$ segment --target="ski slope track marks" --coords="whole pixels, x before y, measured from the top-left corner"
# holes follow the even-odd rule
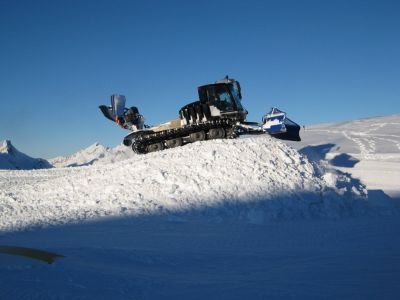
[[[333,124],[326,124],[311,126],[301,132],[302,138],[302,143],[287,143],[302,152],[306,151],[309,157],[320,158],[315,162],[319,164],[323,161],[326,166],[333,166],[333,169],[338,170],[360,180],[370,190],[377,190],[383,192],[392,197],[400,199],[400,115],[381,117],[364,119]],[[348,157],[349,164],[335,165],[335,159]],[[322,153],[323,145],[333,145],[326,152]]]

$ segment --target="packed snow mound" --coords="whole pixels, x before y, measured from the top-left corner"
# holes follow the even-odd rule
[[[329,183],[317,176],[311,163],[294,149],[281,142],[264,136],[232,140],[219,140],[199,142],[182,147],[144,155],[136,155],[130,159],[110,164],[34,171],[12,171],[0,173],[0,197],[2,204],[0,212],[0,230],[13,230],[36,225],[57,224],[108,216],[163,214],[179,220],[187,214],[218,219],[233,218],[256,224],[271,220],[280,220],[296,218],[335,217],[364,213],[368,204],[368,197],[358,187],[342,185],[341,190],[336,190],[333,183],[336,178],[329,178]]]
[[[53,166],[49,162],[43,159],[39,158],[33,158],[17,150],[12,144],[10,140],[0,141],[0,169],[15,170],[22,170],[39,169],[50,168]]]
[[[111,148],[106,147],[98,143],[92,145],[69,156],[61,156],[48,160],[53,166],[58,168],[67,167],[73,167],[93,165],[106,164],[124,160],[133,157],[134,155],[133,151],[128,147],[121,145]]]

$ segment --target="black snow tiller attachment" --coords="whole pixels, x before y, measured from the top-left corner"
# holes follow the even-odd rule
[[[106,118],[116,123],[123,128],[132,131],[123,140],[124,145],[129,146],[137,153],[142,154],[180,146],[193,142],[212,139],[235,138],[243,134],[262,134],[267,133],[276,138],[287,140],[300,141],[300,126],[286,117],[286,113],[274,107],[264,118],[261,124],[254,122],[246,122],[247,112],[241,104],[242,96],[239,81],[227,77],[214,83],[198,87],[199,100],[186,105],[179,110],[179,118],[154,126],[148,126],[144,124],[144,118],[136,107],[125,108],[126,98],[122,95],[111,95],[111,106],[100,105],[100,109]]]

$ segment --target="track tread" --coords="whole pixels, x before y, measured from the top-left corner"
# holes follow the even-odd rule
[[[132,143],[132,149],[135,153],[139,154],[143,154],[148,153],[146,149],[148,145],[160,142],[165,143],[165,141],[170,139],[187,137],[192,133],[202,130],[206,132],[211,129],[216,128],[224,128],[230,134],[225,137],[228,138],[234,138],[236,137],[234,128],[237,120],[227,119],[225,120],[217,120],[205,123],[187,125],[181,128],[167,130],[155,133],[146,134],[143,132],[138,132],[138,134],[133,134],[131,139]]]

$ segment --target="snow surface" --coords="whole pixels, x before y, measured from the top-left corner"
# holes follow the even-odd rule
[[[220,207],[221,214],[231,214],[254,223],[263,222],[264,220],[328,216],[332,217],[363,214],[370,204],[364,186],[347,183],[337,188],[337,177],[331,176],[328,181],[316,176],[314,168],[306,158],[293,149],[278,141],[262,135],[262,137],[233,140],[222,140],[198,143],[179,148],[146,155],[135,155],[131,158],[110,164],[71,168],[17,172],[0,172],[0,195],[3,204],[0,221],[0,230],[15,230],[32,226],[64,223],[107,216],[153,214],[200,210],[203,214],[207,214],[208,208]],[[237,211],[236,205],[244,205],[248,208]]]
[[[371,190],[380,190],[393,197],[400,198],[400,115],[395,115],[391,116],[370,118],[345,122],[334,124],[325,124],[307,127],[301,132],[302,142],[298,143],[288,143],[313,160],[335,169],[349,174],[353,177],[359,179]]]
[[[18,170],[21,169],[27,170],[31,169],[35,169],[52,168],[51,164],[45,160],[40,158],[33,158],[17,150],[8,139],[0,142],[0,169]]]
[[[220,222],[180,215],[170,218],[166,215],[115,219],[103,219],[96,222],[5,234],[0,237],[1,244],[35,247],[63,254],[65,258],[50,265],[20,257],[0,254],[0,299],[319,299],[398,299],[400,294],[400,263],[399,216],[348,218],[333,220],[302,220],[266,223],[257,225],[229,220],[221,217]]]
[[[339,144],[329,136],[313,144],[300,144],[301,153],[281,142],[264,135],[240,139],[199,142],[182,147],[144,155],[131,154],[112,158],[111,150],[96,144],[74,157],[58,158],[59,165],[85,165],[80,167],[22,171],[0,170],[0,244],[39,248],[66,256],[50,266],[22,257],[0,254],[0,299],[285,299],[398,299],[400,295],[398,280],[400,276],[400,235],[399,199],[390,197],[380,189],[372,189],[350,173],[341,171],[343,163],[347,169],[354,169],[366,156],[357,156],[357,147],[348,144],[342,153],[328,144]],[[378,161],[397,154],[390,141],[385,141],[374,159]],[[326,154],[335,149],[330,159]]]

